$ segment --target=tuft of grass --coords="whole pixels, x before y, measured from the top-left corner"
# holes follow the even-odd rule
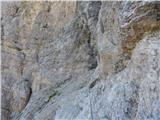
[[[47,102],[51,102],[50,101],[53,97],[58,96],[60,95],[59,91],[54,91],[53,94],[50,95]]]
[[[20,31],[20,28],[17,28],[16,31],[17,34],[20,33],[21,29]]]

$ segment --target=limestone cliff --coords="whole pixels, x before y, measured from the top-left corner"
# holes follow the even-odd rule
[[[2,61],[1,65],[2,71],[2,112],[1,116],[2,120],[159,120],[160,118],[160,1],[116,1],[69,1],[50,2],[44,1],[28,1],[18,2],[1,2],[1,45]]]

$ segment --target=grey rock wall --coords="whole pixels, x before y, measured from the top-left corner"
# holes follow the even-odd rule
[[[160,31],[160,1],[89,1],[87,2],[77,1],[46,2],[42,1],[34,2],[29,1],[27,2],[1,2],[1,13],[2,71],[2,112],[1,116],[2,120],[90,120],[160,120]]]

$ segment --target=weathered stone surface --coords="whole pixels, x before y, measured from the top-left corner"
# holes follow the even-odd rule
[[[134,119],[139,120],[156,120],[160,119],[160,43],[160,2],[156,1],[90,1],[86,2],[78,1],[68,2],[63,1],[55,2],[40,1],[36,2],[2,2],[1,30],[2,52],[2,120],[72,120],[90,120],[88,119],[97,120],[130,120]]]

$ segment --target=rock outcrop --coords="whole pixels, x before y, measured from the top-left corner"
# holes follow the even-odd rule
[[[29,1],[22,2],[1,2],[1,44],[2,60],[2,112],[1,116],[2,120],[90,120],[159,120],[160,118],[160,1],[116,1],[74,1],[70,2],[66,1],[53,2],[41,1],[33,2]]]

